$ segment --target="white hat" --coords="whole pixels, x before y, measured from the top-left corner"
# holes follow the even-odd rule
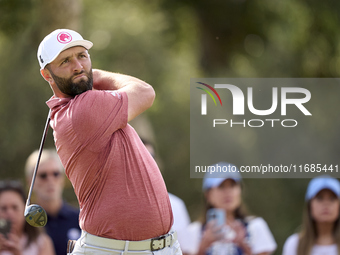
[[[93,46],[92,42],[83,39],[83,38],[80,34],[72,30],[66,29],[57,29],[45,37],[40,44],[38,49],[37,56],[41,69],[42,69],[48,64],[55,60],[60,53],[65,50],[72,47],[77,46],[82,46],[89,50]]]

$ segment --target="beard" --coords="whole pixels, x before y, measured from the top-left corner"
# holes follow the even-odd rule
[[[93,84],[93,78],[92,67],[88,73],[84,70],[80,72],[76,73],[69,78],[62,78],[56,75],[50,70],[49,70],[57,86],[61,92],[72,97],[74,97],[89,90],[92,90]],[[73,78],[78,75],[83,74],[83,73],[86,75],[87,79],[85,81],[82,77],[79,82],[73,82]]]

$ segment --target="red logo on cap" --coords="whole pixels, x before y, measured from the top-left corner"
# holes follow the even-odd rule
[[[64,43],[65,44],[70,42],[71,40],[72,42],[72,37],[69,33],[65,32],[62,32],[57,35],[57,39],[60,43]]]

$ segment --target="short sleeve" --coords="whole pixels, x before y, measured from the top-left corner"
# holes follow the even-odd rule
[[[277,245],[273,236],[266,222],[261,218],[255,218],[249,222],[248,229],[250,237],[250,244],[253,254],[257,254],[265,252],[273,252],[277,249]]]
[[[128,113],[128,99],[125,92],[109,91],[89,91],[80,95],[75,99],[70,112],[72,115],[72,125],[77,137],[81,142],[91,146],[92,149],[96,149],[96,147],[105,146],[105,141],[108,141],[110,136],[116,131],[123,128],[127,125]]]
[[[297,253],[298,242],[299,242],[298,234],[294,234],[287,238],[287,239],[284,244],[283,249],[282,255],[296,255]]]

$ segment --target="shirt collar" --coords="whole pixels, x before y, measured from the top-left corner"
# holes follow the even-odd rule
[[[55,108],[66,104],[71,100],[74,98],[59,98],[55,96],[52,96],[46,103],[50,109],[54,109]]]

